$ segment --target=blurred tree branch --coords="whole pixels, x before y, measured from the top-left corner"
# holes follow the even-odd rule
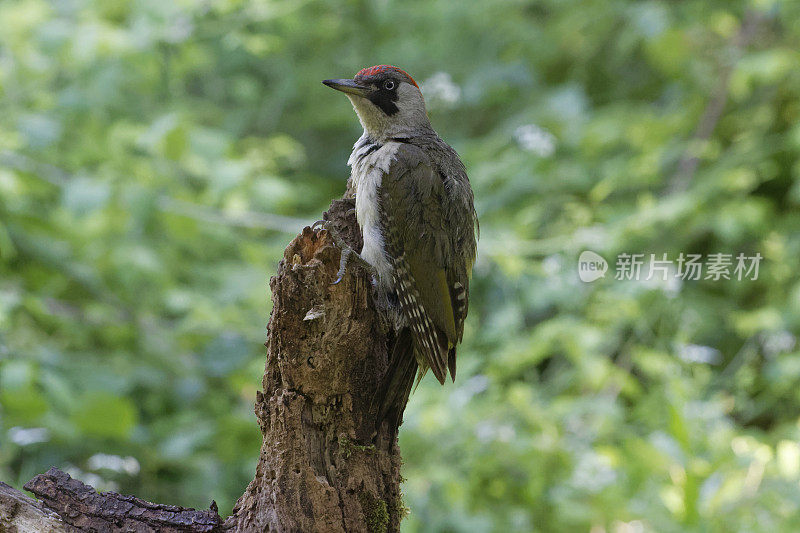
[[[730,47],[730,55],[721,67],[718,82],[692,136],[685,151],[678,164],[677,170],[669,181],[668,190],[671,194],[682,192],[688,188],[698,167],[700,159],[696,152],[698,146],[709,139],[713,133],[722,115],[728,99],[730,80],[738,62],[743,55],[745,50],[753,41],[764,19],[764,15],[749,9],[746,13],[738,31],[731,40]]]
[[[190,202],[178,200],[162,195],[158,200],[158,206],[163,211],[211,223],[237,227],[243,227],[278,231],[286,233],[295,233],[306,224],[307,220],[266,213],[247,211],[228,213]]]
[[[157,198],[157,205],[160,211],[191,218],[210,223],[236,227],[241,227],[277,231],[285,233],[297,233],[306,223],[305,219],[260,212],[248,211],[229,213],[206,206],[173,198],[166,195],[162,195]],[[33,174],[56,187],[63,188],[72,178],[70,173],[55,166],[35,160],[23,154],[6,150],[0,153],[0,165],[5,165],[20,171]]]

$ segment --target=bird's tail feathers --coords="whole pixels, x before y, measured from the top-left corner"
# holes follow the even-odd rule
[[[456,350],[455,346],[450,346],[448,354],[448,366],[451,378],[453,382],[455,382],[456,372]]]
[[[418,366],[414,354],[414,343],[410,328],[403,328],[397,335],[387,371],[373,398],[373,406],[378,404],[377,428],[381,425],[384,420],[388,420],[393,427],[397,428],[401,423],[404,410],[411,392]]]

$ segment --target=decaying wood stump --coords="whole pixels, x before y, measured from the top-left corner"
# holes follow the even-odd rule
[[[399,487],[400,454],[396,444],[396,428],[385,427],[375,438],[375,412],[369,412],[370,399],[387,365],[387,332],[373,306],[372,289],[365,272],[354,269],[337,285],[330,285],[335,280],[340,254],[325,233],[306,229],[286,250],[276,276],[272,278],[273,309],[269,324],[267,362],[263,384],[264,394],[257,397],[256,414],[264,437],[256,475],[226,523],[237,531],[396,531],[403,509]],[[353,202],[335,201],[328,214],[338,232],[357,252],[361,248],[360,237],[352,212]]]

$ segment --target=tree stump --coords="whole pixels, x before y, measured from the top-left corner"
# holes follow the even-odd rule
[[[263,389],[256,402],[256,414],[264,438],[256,475],[225,524],[237,531],[284,531],[369,532],[398,531],[403,509],[399,485],[401,460],[396,441],[396,429],[384,425],[375,436],[375,413],[370,411],[371,397],[387,367],[388,332],[373,304],[372,287],[367,274],[360,269],[349,270],[341,282],[333,286],[341,254],[324,230],[315,232],[308,227],[287,248],[272,282],[273,308],[268,327],[267,358]],[[350,200],[335,200],[326,214],[344,240],[357,251],[361,249],[361,240]]]

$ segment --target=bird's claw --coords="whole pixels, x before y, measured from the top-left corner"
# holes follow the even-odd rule
[[[342,250],[348,249],[352,251],[348,245],[346,244],[338,233],[333,227],[332,221],[322,221],[322,228],[326,230],[329,236],[337,246]]]
[[[313,223],[310,227],[311,230],[314,231],[319,227],[322,226],[324,229],[325,225],[329,222],[323,219],[322,220],[318,220]]]
[[[328,220],[316,221],[315,225],[320,224],[328,233],[328,235],[335,244],[341,251],[340,262],[335,281],[330,284],[332,285],[336,285],[340,283],[344,277],[346,270],[347,263],[353,251],[342,239],[334,229],[333,229],[331,221]]]
[[[341,282],[343,278],[346,271],[347,264],[353,252],[352,248],[342,243],[340,246],[341,250],[340,264],[337,272],[337,276],[335,281],[330,285],[336,285]]]
[[[335,281],[330,285],[335,285],[341,282],[346,272],[347,264],[352,260],[356,261],[373,276],[377,275],[374,267],[364,259],[349,246],[342,239],[335,230],[333,230],[329,221],[325,221],[323,228],[327,230],[329,235],[341,252],[340,262]]]

